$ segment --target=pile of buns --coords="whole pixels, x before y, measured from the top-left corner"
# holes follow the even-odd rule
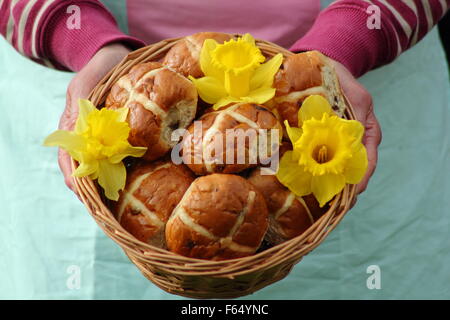
[[[140,241],[192,258],[218,260],[244,257],[291,239],[303,233],[327,211],[327,205],[321,209],[313,196],[298,197],[281,184],[267,166],[267,157],[281,157],[284,152],[292,148],[284,130],[283,120],[287,120],[293,126],[297,126],[297,113],[304,99],[312,94],[319,94],[327,98],[337,113],[342,115],[345,106],[336,76],[326,57],[317,52],[305,52],[286,58],[276,77],[273,85],[276,89],[276,96],[264,105],[233,103],[218,110],[214,110],[198,97],[195,85],[186,77],[191,75],[197,78],[203,76],[199,63],[199,57],[203,41],[209,37],[221,43],[233,37],[227,34],[205,32],[186,37],[171,48],[161,61],[146,62],[135,66],[114,84],[105,102],[105,108],[129,107],[127,121],[131,129],[129,139],[131,145],[148,147],[146,154],[128,166],[126,186],[118,201],[111,206],[116,218],[125,229]],[[255,148],[245,148],[245,162],[238,164],[224,164],[212,161],[204,161],[205,155],[227,157],[228,148],[211,153],[208,147],[215,133],[247,128],[280,130],[279,139],[266,137],[275,151],[262,157]],[[194,139],[192,134],[195,129],[194,121],[201,123],[202,140]],[[185,134],[174,140],[173,135],[177,129],[185,129]],[[175,153],[180,155],[181,162],[173,161]],[[181,150],[175,150],[177,146],[182,146]]]

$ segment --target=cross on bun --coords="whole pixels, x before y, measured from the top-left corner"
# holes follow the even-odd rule
[[[266,202],[269,213],[269,227],[265,239],[270,245],[275,245],[287,240],[291,239],[301,234],[305,231],[327,211],[326,207],[320,208],[319,204],[313,195],[301,197],[297,196],[279,182],[275,175],[267,175],[261,174],[264,169],[259,167],[252,170],[247,180],[255,186],[258,191],[262,194]]]
[[[229,34],[213,32],[201,32],[186,37],[181,40],[169,50],[163,60],[163,64],[169,66],[186,77],[190,75],[196,78],[203,77],[204,75],[201,69],[199,61],[200,59],[200,54],[204,41],[210,38],[215,40],[220,44],[232,38]]]
[[[149,62],[134,66],[129,73],[120,78],[112,88],[106,100],[105,107],[114,109],[122,107],[130,108],[127,119],[131,130],[128,139],[131,145],[147,147],[148,149],[143,158],[150,161],[159,158],[168,152],[178,141],[171,141],[171,135],[174,130],[187,127],[195,117],[197,105],[197,92],[195,86],[188,79],[167,67],[157,62]]]
[[[189,134],[184,137],[182,145],[184,163],[199,176],[211,173],[237,173],[251,167],[257,166],[258,163],[270,160],[273,151],[277,151],[282,135],[282,126],[270,110],[261,105],[245,103],[236,103],[215,111],[206,113],[197,121],[190,125],[188,129]],[[201,131],[195,128],[201,125]]]
[[[188,187],[194,180],[194,176],[190,170],[184,165],[176,165],[169,161],[158,161],[151,163],[140,163],[128,173],[126,186],[119,199],[114,209],[117,219],[122,226],[139,240],[160,247],[165,247],[165,242],[164,231],[166,223],[170,215],[183,196]]]
[[[225,174],[214,174],[197,178],[191,185],[174,211],[166,226],[166,239],[169,250],[188,257],[204,259],[219,260],[242,257],[254,254],[263,240],[268,224],[267,218],[268,214],[266,204],[260,192],[251,184],[240,176]]]
[[[343,116],[346,106],[337,76],[329,59],[318,51],[309,51],[296,54],[285,59],[282,66],[275,76],[273,87],[277,89],[275,96],[267,105],[271,107],[273,112],[278,116],[281,122],[287,119],[291,126],[298,127],[298,111],[306,98],[311,95],[321,95],[327,99],[335,112],[340,116]]]

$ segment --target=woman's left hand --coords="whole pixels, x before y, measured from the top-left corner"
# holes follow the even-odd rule
[[[365,128],[365,134],[363,139],[363,143],[366,147],[368,158],[368,168],[365,176],[361,182],[357,185],[357,192],[360,193],[364,191],[367,187],[370,179],[376,168],[378,157],[378,147],[381,141],[382,137],[381,129],[378,121],[374,113],[373,100],[371,95],[350,72],[344,65],[336,61],[332,60],[340,82],[343,91],[346,96],[353,107],[356,115],[357,120],[363,124]]]

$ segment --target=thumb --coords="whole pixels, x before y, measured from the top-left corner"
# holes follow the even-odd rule
[[[368,116],[365,124],[366,130],[363,142],[366,148],[368,161],[368,167],[365,175],[362,181],[358,184],[357,189],[358,194],[363,192],[367,187],[370,179],[374,172],[375,171],[378,159],[378,147],[381,142],[382,138],[382,134],[381,130],[380,125],[373,112],[370,112]]]

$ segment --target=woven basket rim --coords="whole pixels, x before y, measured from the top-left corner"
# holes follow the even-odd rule
[[[169,292],[196,298],[195,290],[188,294],[186,290],[177,286],[172,287],[170,278],[194,277],[207,277],[229,279],[233,279],[253,274],[262,274],[271,269],[277,269],[285,274],[279,280],[287,275],[292,267],[304,256],[318,246],[343,218],[356,200],[356,185],[348,185],[331,201],[329,210],[309,228],[302,234],[292,239],[247,257],[217,261],[197,259],[182,256],[170,251],[147,244],[138,240],[122,227],[108,208],[97,188],[96,183],[87,177],[74,179],[75,186],[82,202],[96,222],[105,233],[122,248],[130,259],[141,271],[145,276],[159,287]],[[134,65],[147,61],[158,60],[174,45],[184,38],[169,39],[141,48],[129,54],[103,77],[88,97],[97,107],[103,105],[109,90],[119,77],[127,73]],[[259,39],[255,39],[257,45],[265,55],[269,57],[280,52],[286,57],[294,54],[275,44]],[[345,115],[346,119],[356,119],[353,107],[342,92],[347,104]],[[72,168],[76,169],[76,163],[72,158]],[[256,283],[251,287],[256,290],[260,289]],[[273,282],[267,279],[265,286]],[[242,35],[234,33],[234,37]]]

